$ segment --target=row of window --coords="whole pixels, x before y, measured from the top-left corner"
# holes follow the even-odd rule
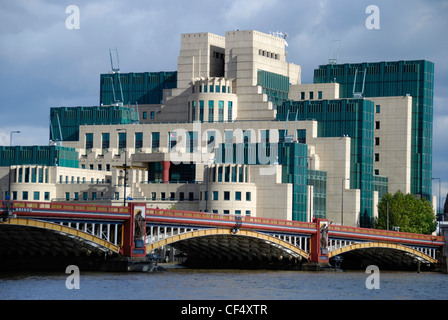
[[[118,132],[118,147],[121,151],[127,148],[127,132]],[[103,150],[110,148],[110,133],[101,133],[101,146]],[[85,147],[86,151],[93,148],[94,137],[93,133],[85,133]],[[143,147],[143,132],[135,132],[135,143],[134,145],[137,150]],[[155,149],[159,148],[160,144],[160,132],[152,132],[152,148]],[[110,171],[110,168],[106,168],[107,171]],[[90,169],[94,170],[92,167]]]
[[[242,194],[244,194],[240,191],[235,191],[233,200],[236,201],[242,201]],[[231,199],[231,192],[229,191],[223,191],[223,200],[226,201],[230,201]],[[219,201],[219,191],[212,191],[212,200],[215,201]],[[251,192],[245,192],[245,200],[247,201],[251,201]],[[204,200],[208,201],[208,191],[204,191]],[[200,200],[202,200],[202,192],[200,192]]]
[[[63,175],[60,175],[59,178],[59,183],[61,184],[65,183],[66,184],[84,184],[89,183],[94,184],[94,183],[98,184],[102,183],[102,184],[111,182],[109,181],[108,181],[103,178],[102,179],[98,178],[90,178],[90,181],[89,181],[84,177],[76,177],[76,181],[74,176],[70,176],[72,177],[69,180],[69,176],[65,176],[65,180]]]
[[[152,191],[151,196],[151,200],[154,201],[160,200],[165,201],[169,200],[172,201],[177,201],[175,200],[183,201],[187,200],[192,201],[196,200],[194,192],[188,192],[188,198],[185,198],[185,192],[179,192],[179,198],[176,198],[176,192],[169,192],[169,198],[167,192],[161,192],[159,198],[157,198],[157,193]],[[234,197],[233,201],[242,201],[243,192],[239,191],[235,191]],[[223,201],[231,201],[231,191],[223,191]],[[219,201],[219,191],[212,191],[212,200]],[[245,201],[251,201],[251,192],[245,192]],[[207,201],[208,199],[208,191],[204,191],[204,200]],[[199,200],[202,201],[203,199],[202,194],[202,190],[199,195]]]
[[[22,191],[22,196],[21,200],[29,200],[40,201],[38,200],[50,201],[50,192],[43,192],[43,199],[41,199],[41,192],[37,191],[32,192],[32,199],[31,196],[31,192],[26,191]],[[18,197],[18,192],[16,191],[12,191],[12,200],[19,200]]]
[[[264,50],[260,49],[259,50],[258,54],[261,56],[262,56],[278,60],[280,59],[280,55],[279,54]]]
[[[234,214],[237,215],[241,215],[242,213],[242,211],[240,210],[234,210]],[[251,215],[251,211],[249,210],[245,210],[245,214],[246,216],[250,216]],[[230,214],[230,211],[232,210],[223,210],[223,214]],[[214,210],[216,209],[212,210],[212,213],[217,214],[219,214],[218,210]]]
[[[315,95],[313,91],[309,91],[308,98],[309,100],[313,100]],[[322,91],[318,91],[317,94],[317,99],[321,99],[323,98]],[[302,91],[301,94],[301,100],[306,100],[306,92]]]
[[[191,107],[192,121],[198,120],[202,123],[204,121],[205,105],[205,100],[200,100],[198,101],[191,101]],[[227,117],[225,117],[225,108],[225,101],[220,100],[218,103],[218,122],[224,122],[225,118],[230,122],[233,120],[233,102],[228,100],[227,105]],[[215,122],[214,118],[215,118],[215,100],[208,100],[208,122]],[[188,102],[188,108],[190,111],[190,102]]]
[[[142,117],[144,120],[148,119],[148,112],[144,111],[142,115]],[[155,117],[155,111],[150,111],[150,119],[154,119]]]
[[[200,84],[199,86],[198,84],[198,93],[233,93],[231,92],[231,88],[230,86],[220,85],[209,85],[203,84],[205,85]],[[196,86],[194,84],[192,87],[192,93],[195,93],[196,90]]]
[[[11,173],[12,177],[12,181],[16,183],[16,182],[20,183],[24,182],[25,183],[48,183],[48,169],[33,167],[27,167],[23,168],[13,169]]]

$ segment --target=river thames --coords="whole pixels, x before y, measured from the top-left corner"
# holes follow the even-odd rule
[[[278,271],[257,270],[259,271],[231,270],[169,269],[165,273],[121,273],[79,272],[79,288],[68,289],[66,285],[71,273],[40,272],[0,273],[0,300],[200,300],[367,300],[448,300],[448,275],[430,272],[396,272],[380,271],[378,279],[379,289],[369,289],[366,283],[370,275],[362,271],[332,272]]]

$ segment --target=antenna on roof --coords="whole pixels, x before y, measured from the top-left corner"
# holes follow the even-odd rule
[[[340,50],[341,44],[341,40],[333,40],[331,45],[330,50],[328,61],[329,64],[337,64],[339,57]],[[338,45],[337,50],[335,54],[332,52],[336,49],[333,48],[334,44],[336,46],[337,44],[338,42]]]
[[[285,43],[285,46],[288,46],[288,44],[286,40],[287,37],[288,39],[288,33],[283,33],[278,31],[276,32],[270,32],[270,35],[280,38],[283,38]]]
[[[362,73],[364,73],[362,85],[362,89],[361,92],[355,92],[356,82],[356,80],[358,71],[356,68],[355,73],[353,89],[353,98],[356,99],[361,99],[363,98],[365,83],[366,76],[367,70],[366,68]]]
[[[124,100],[122,86],[119,71],[120,71],[119,62],[118,50],[116,48],[114,49],[109,49],[110,60],[112,72],[113,74],[117,73],[118,75],[118,79],[120,90],[121,96],[121,100],[116,100],[115,96],[115,92],[113,82],[113,78],[112,81],[112,87],[114,98],[114,104],[118,105],[122,105]],[[115,51],[116,64],[114,64],[113,56],[112,55],[112,51]]]

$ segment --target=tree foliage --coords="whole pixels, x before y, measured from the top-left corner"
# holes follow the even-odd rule
[[[436,217],[431,204],[427,199],[416,199],[413,195],[409,194],[404,195],[400,190],[393,195],[388,193],[380,200],[378,207],[378,218],[375,219],[373,228],[387,230],[387,204],[389,208],[389,230],[392,230],[393,225],[399,227],[401,232],[405,232],[425,234],[430,234],[435,231],[437,226]]]

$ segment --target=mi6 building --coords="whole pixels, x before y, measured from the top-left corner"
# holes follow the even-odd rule
[[[378,200],[387,192],[399,191],[432,200],[432,136],[434,64],[425,60],[345,64],[329,63],[314,70],[313,84],[301,84],[301,67],[287,61],[284,37],[249,30],[226,32],[224,36],[207,33],[182,34],[177,71],[161,72],[121,73],[117,70],[101,75],[99,107],[57,107],[50,110],[50,146],[39,147],[43,161],[25,147],[1,147],[2,198],[10,195],[13,200],[88,202],[99,204],[123,205],[130,201],[145,202],[149,207],[305,221],[315,218],[327,218],[335,224],[369,227],[377,213]],[[62,161],[66,157],[74,161]]]

